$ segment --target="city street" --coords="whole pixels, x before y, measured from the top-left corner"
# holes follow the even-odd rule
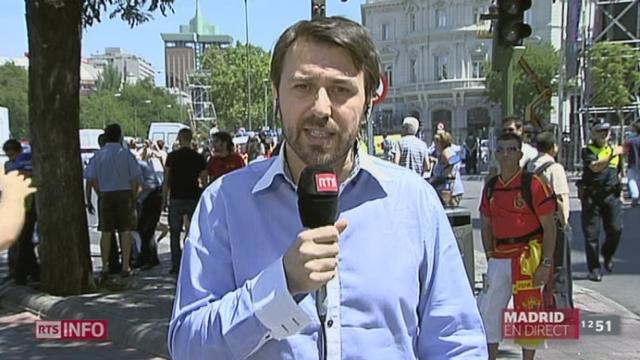
[[[640,208],[631,208],[625,205],[624,214],[624,229],[619,248],[614,258],[616,263],[613,273],[609,274],[604,271],[603,281],[599,283],[587,280],[586,258],[584,248],[584,239],[581,227],[580,214],[580,202],[577,198],[577,191],[574,183],[570,181],[571,195],[571,207],[570,222],[573,229],[573,238],[571,243],[574,284],[596,291],[622,305],[634,313],[640,316],[640,300],[636,294],[640,286],[640,263],[638,256],[640,249]],[[470,209],[472,215],[474,227],[474,246],[476,250],[483,250],[480,235],[480,225],[478,211],[483,180],[483,176],[465,176],[464,184],[465,196],[461,205]],[[604,236],[604,232],[601,232],[601,240]]]
[[[175,278],[167,274],[169,268],[168,239],[164,238],[158,246],[162,265],[147,271],[137,272],[130,283],[118,290],[102,290],[96,293],[62,298],[46,296],[28,288],[11,286],[9,282],[0,286],[0,342],[3,352],[3,359],[18,359],[47,357],[64,359],[95,358],[144,359],[167,358],[166,335],[175,289]],[[585,336],[579,341],[551,341],[548,349],[540,352],[537,358],[553,360],[562,359],[640,359],[640,350],[633,339],[640,330],[640,303],[636,296],[640,280],[633,256],[640,250],[638,244],[632,240],[634,232],[640,229],[631,219],[640,215],[640,209],[625,209],[625,230],[614,273],[606,276],[602,283],[595,283],[585,280],[584,252],[579,217],[579,204],[573,195],[571,221],[574,228],[574,239],[572,245],[575,290],[574,301],[584,315],[616,315],[621,317],[621,334],[610,336]],[[44,319],[99,319],[108,320],[109,342],[80,342],[35,340],[33,322],[39,318],[35,314],[41,314]],[[476,279],[477,286],[486,266],[482,252],[477,208],[483,180],[481,176],[465,177],[464,185],[466,192],[462,205],[470,210],[473,217]],[[99,240],[95,217],[89,215],[93,269],[97,272],[101,267],[99,256]],[[500,359],[520,359],[520,350],[511,342],[506,341],[501,347]],[[0,278],[6,274],[6,251],[0,254]],[[11,302],[20,304],[20,307],[7,305]],[[23,312],[23,308],[28,308],[32,312]]]

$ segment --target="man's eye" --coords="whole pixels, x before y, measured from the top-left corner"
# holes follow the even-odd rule
[[[307,90],[311,87],[308,84],[300,83],[294,85],[294,89],[299,90]]]
[[[346,87],[335,87],[334,90],[335,93],[338,94],[349,94],[351,91],[351,89]]]

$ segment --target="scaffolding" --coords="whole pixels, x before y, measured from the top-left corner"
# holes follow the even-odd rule
[[[188,118],[190,119],[192,128],[196,134],[207,133],[208,126],[203,128],[203,124],[211,125],[217,118],[215,107],[211,97],[211,72],[201,68],[188,75],[188,87],[191,98],[191,103],[188,109]]]
[[[630,105],[620,109],[622,124],[615,108],[596,106],[595,101],[597,89],[593,88],[590,63],[587,55],[591,46],[598,42],[605,41],[616,43],[628,44],[637,50],[640,46],[640,0],[582,0],[581,5],[581,18],[584,25],[580,27],[577,81],[578,82],[572,97],[572,106],[571,129],[580,129],[571,133],[571,141],[573,145],[573,165],[577,165],[580,160],[580,149],[588,140],[589,124],[600,119],[604,119],[615,127],[619,127],[619,134],[613,134],[620,137],[624,135],[624,125],[639,120],[640,100],[636,94],[634,101]]]

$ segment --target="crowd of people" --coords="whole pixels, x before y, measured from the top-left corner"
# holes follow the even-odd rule
[[[250,137],[243,146],[237,146],[231,133],[217,131],[210,133],[210,148],[194,142],[192,129],[180,129],[175,145],[159,140],[125,144],[119,124],[108,125],[99,139],[100,147],[85,167],[87,211],[95,213],[92,192],[97,193],[102,269],[100,280],[107,283],[116,271],[124,278],[131,276],[134,268],[149,269],[159,264],[155,236],[163,209],[168,209],[172,274],[177,275],[176,299],[169,327],[169,349],[174,359],[227,358],[315,358],[318,351],[322,358],[496,358],[501,337],[501,314],[512,298],[516,310],[572,308],[569,248],[569,185],[563,166],[555,161],[558,150],[555,133],[546,130],[527,137],[520,119],[505,117],[480,198],[481,236],[488,267],[485,285],[476,300],[472,291],[444,207],[457,205],[464,192],[461,176],[464,164],[467,174],[478,173],[478,140],[469,136],[462,146],[455,144],[453,134],[439,127],[429,145],[418,137],[419,120],[410,116],[403,120],[402,137],[395,143],[383,137],[383,160],[365,153],[358,145],[360,125],[368,118],[378,84],[380,63],[372,40],[362,26],[341,16],[299,22],[286,29],[276,43],[272,58],[271,77],[284,139],[277,146],[262,134]],[[609,145],[610,125],[600,122],[591,128],[591,142],[582,150],[583,174],[579,187],[590,281],[602,281],[600,255],[606,271],[613,272],[613,258],[620,240],[622,156],[628,154],[632,205],[639,202],[640,135],[622,147]],[[39,270],[34,251],[37,216],[27,179],[31,171],[31,159],[9,140],[3,147],[9,157],[1,183],[20,189],[13,198],[3,191],[0,209],[19,213],[17,242],[10,248],[10,270],[17,284],[38,280]],[[322,183],[315,190],[339,193],[339,217],[322,227],[304,228],[299,220],[297,187],[304,168],[322,165],[322,175],[335,174],[336,183]],[[518,339],[525,359],[533,359],[536,350],[545,346],[544,339]],[[601,220],[607,237],[600,250],[598,235]],[[14,206],[27,198],[21,213]],[[190,229],[183,245],[183,230]]]

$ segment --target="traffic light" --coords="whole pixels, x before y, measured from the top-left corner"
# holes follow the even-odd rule
[[[521,45],[523,39],[531,35],[532,31],[530,25],[524,23],[524,12],[531,7],[531,0],[497,0],[497,22],[496,26],[497,34],[497,46],[508,47]]]
[[[321,17],[326,17],[326,0],[311,0],[311,18],[314,19]]]

